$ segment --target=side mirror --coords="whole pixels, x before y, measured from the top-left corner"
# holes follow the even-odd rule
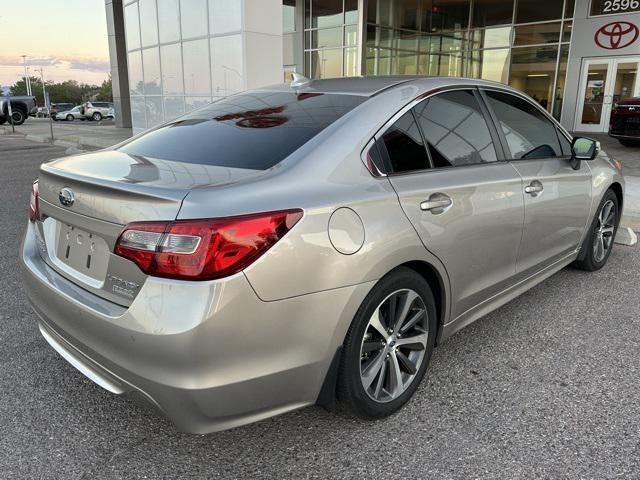
[[[597,156],[600,150],[600,144],[598,141],[584,137],[575,137],[572,142],[571,147],[573,161],[591,161]]]

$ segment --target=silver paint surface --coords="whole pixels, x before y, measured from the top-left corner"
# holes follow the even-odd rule
[[[401,78],[314,81],[297,93],[340,92],[374,96],[335,122],[272,169],[262,172],[180,164],[147,158],[134,158],[112,149],[63,159],[44,165],[39,173],[42,216],[100,237],[108,247],[104,270],[95,271],[90,282],[53,260],[55,241],[47,241],[42,221],[29,224],[23,244],[22,263],[26,292],[41,321],[41,328],[75,359],[128,392],[138,391],[185,431],[201,433],[230,428],[315,403],[332,360],[362,302],[378,280],[398,266],[411,262],[431,268],[442,284],[441,340],[530,288],[573,261],[601,198],[614,182],[625,188],[622,176],[604,152],[574,172],[564,159],[498,163],[374,178],[360,159],[364,148],[393,116],[423,95],[448,87],[485,86],[512,91],[492,82],[451,78]],[[210,218],[293,208],[302,208],[305,215],[285,237],[243,272],[220,280],[201,282],[178,281],[145,276],[132,262],[111,253],[124,224],[135,221]],[[424,210],[420,206],[436,194],[447,195],[453,203],[442,211]],[[330,219],[342,206],[352,210],[362,224],[362,232],[347,218]],[[59,204],[58,194],[64,186],[73,190],[76,202],[68,208]],[[523,191],[535,179],[545,185],[542,194],[534,198]]]

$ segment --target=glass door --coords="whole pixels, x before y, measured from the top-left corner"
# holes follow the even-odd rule
[[[624,100],[640,96],[638,77],[638,71],[640,63],[637,59],[631,59],[631,61],[616,60],[616,73],[613,85],[612,100],[612,104],[620,103],[624,103]]]
[[[583,66],[579,102],[575,130],[587,132],[608,132],[611,109],[613,104],[622,102],[626,99],[640,96],[640,83],[638,79],[638,73],[640,69],[640,57],[627,57],[623,58],[603,59],[585,59]]]
[[[610,82],[609,78],[612,67],[612,60],[585,60],[583,65],[581,86],[578,111],[575,131],[594,132],[600,132],[604,130],[606,102],[611,100],[607,98],[606,92]]]

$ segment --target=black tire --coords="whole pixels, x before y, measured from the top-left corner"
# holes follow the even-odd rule
[[[600,203],[581,247],[579,256],[573,265],[580,269],[588,271],[595,271],[601,269],[606,263],[613,248],[613,243],[619,225],[620,217],[620,212],[618,199],[616,195],[612,190],[608,190],[603,197]],[[610,242],[602,258],[598,258],[594,247],[599,240],[599,232],[601,228],[600,216],[604,208],[611,201],[615,209],[613,221],[613,231],[610,238]]]
[[[618,140],[621,145],[628,147],[639,147],[640,145],[640,140],[627,139],[619,138]]]
[[[13,109],[12,112],[12,120],[14,125],[18,126],[23,124],[26,120],[26,115],[22,110],[18,109]]]
[[[94,112],[91,118],[95,121],[101,121],[102,119],[102,114],[99,112]]]
[[[72,121],[74,120],[74,116],[70,114],[66,116],[66,121]]]
[[[7,122],[7,118],[3,116],[4,117],[0,117],[0,125],[2,125]]]
[[[362,418],[369,419],[383,418],[392,414],[401,408],[414,394],[426,372],[435,344],[438,324],[434,298],[428,283],[416,272],[408,268],[400,267],[381,279],[369,293],[358,310],[344,341],[338,372],[337,398],[343,410]],[[403,392],[395,398],[384,401],[375,400],[365,389],[361,375],[361,365],[369,360],[363,356],[362,349],[368,333],[370,319],[379,306],[393,293],[405,289],[412,290],[422,300],[427,317],[421,321],[428,329],[426,346],[420,349],[424,354],[414,376]],[[375,359],[374,355],[386,355],[382,369],[391,368],[387,349],[372,353],[370,361],[373,363]],[[390,381],[385,378],[380,384],[386,385]],[[410,376],[410,372],[405,369],[404,373]],[[397,350],[404,348],[397,346]],[[384,345],[383,339],[380,345]],[[377,383],[377,379],[371,383]]]

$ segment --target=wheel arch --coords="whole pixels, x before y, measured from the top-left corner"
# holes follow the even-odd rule
[[[435,266],[428,262],[423,260],[411,260],[397,265],[379,278],[381,279],[390,274],[399,268],[407,268],[415,272],[425,280],[431,289],[434,296],[436,311],[438,318],[438,331],[436,337],[436,347],[441,340],[447,309],[447,289],[445,285],[445,280],[441,274]],[[336,390],[338,375],[338,368],[342,352],[344,339],[343,337],[341,343],[333,353],[327,372],[325,374],[319,394],[316,401],[316,404],[330,411],[334,411],[336,407]]]
[[[618,202],[618,209],[619,215],[618,222],[621,222],[623,207],[624,195],[622,186],[619,182],[615,181],[607,187],[602,189],[601,195],[597,197],[597,203],[595,203],[595,209],[590,218],[586,228],[584,236],[580,245],[580,248],[574,264],[578,264],[584,261],[588,250],[584,248],[593,222],[598,212],[599,206],[607,192],[612,191],[615,195]]]
[[[610,185],[609,189],[613,191],[617,197],[619,209],[620,214],[623,210],[623,206],[624,198],[623,189],[621,184],[617,182],[615,182]]]
[[[28,115],[28,106],[23,102],[11,102],[11,106],[12,110],[18,110],[22,111],[25,115]]]
[[[409,268],[417,273],[427,282],[433,293],[436,304],[436,313],[438,317],[438,330],[436,340],[436,345],[441,340],[442,328],[445,322],[446,302],[447,301],[444,280],[436,268],[427,262],[422,260],[415,260],[404,263],[395,268],[404,267]]]

